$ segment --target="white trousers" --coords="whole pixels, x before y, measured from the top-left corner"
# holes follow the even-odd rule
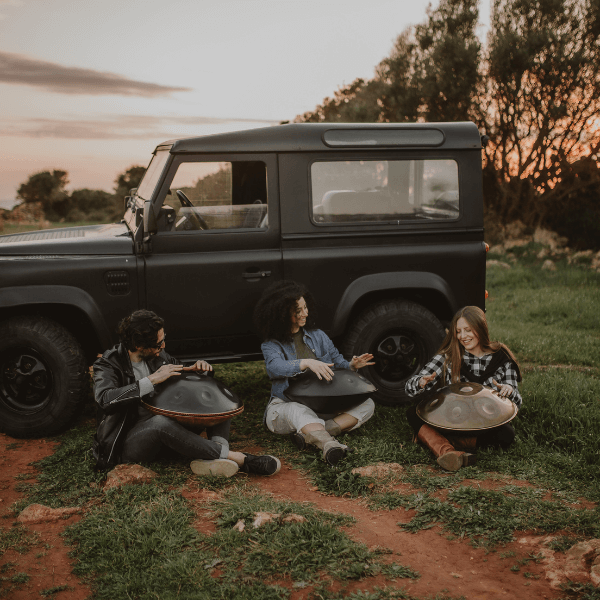
[[[316,413],[308,407],[302,404],[294,402],[286,402],[276,397],[272,397],[271,401],[267,409],[266,418],[266,425],[271,432],[282,435],[286,435],[291,433],[300,431],[304,426],[314,423],[318,423],[324,426],[325,422],[320,413]],[[369,398],[359,405],[351,409],[338,414],[349,414],[357,419],[358,423],[348,431],[357,429],[372,417],[374,413],[375,407],[374,401]],[[331,419],[331,414],[326,416]]]

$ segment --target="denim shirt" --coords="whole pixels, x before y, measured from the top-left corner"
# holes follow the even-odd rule
[[[283,392],[289,387],[288,378],[301,374],[300,365],[301,360],[297,359],[296,352],[293,342],[281,342],[274,340],[270,340],[260,345],[265,361],[267,374],[272,381],[271,395],[288,402]],[[304,330],[303,341],[315,354],[318,360],[330,364],[334,364],[335,368],[349,369],[350,365],[337,350],[329,337],[321,330]]]

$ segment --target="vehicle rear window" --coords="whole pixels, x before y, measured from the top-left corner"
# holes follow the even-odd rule
[[[456,161],[448,159],[431,160],[362,160],[314,162],[311,166],[312,210],[313,221],[317,224],[365,222],[397,223],[401,221],[418,219],[433,220],[458,219],[460,212],[458,166]]]

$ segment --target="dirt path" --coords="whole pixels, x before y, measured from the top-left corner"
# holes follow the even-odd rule
[[[527,551],[516,542],[497,552],[487,553],[482,549],[474,549],[466,541],[448,541],[437,527],[414,534],[401,532],[398,523],[408,521],[412,514],[403,510],[371,511],[363,501],[324,495],[319,492],[298,472],[284,462],[280,473],[272,478],[251,477],[252,484],[262,491],[282,499],[311,502],[320,509],[348,514],[356,519],[356,524],[345,529],[349,535],[370,547],[381,546],[394,551],[390,558],[421,573],[419,580],[398,580],[394,585],[422,598],[444,592],[456,597],[463,596],[468,600],[507,600],[554,599],[562,596],[546,581],[544,566],[530,562],[526,570],[532,575],[528,578],[509,569],[520,558],[527,556]],[[39,536],[28,553],[20,554],[11,548],[0,559],[0,565],[13,562],[15,566],[1,575],[7,579],[18,573],[28,573],[30,581],[9,593],[11,600],[39,599],[41,591],[60,586],[69,587],[51,596],[58,599],[83,600],[91,591],[71,573],[71,559],[60,535],[66,526],[81,517],[73,516],[68,519],[52,523],[28,524],[26,529]],[[19,482],[14,476],[35,472],[28,464],[52,453],[53,445],[42,440],[16,440],[0,434],[0,445],[8,448],[0,457],[0,527],[7,529],[13,521],[9,507],[23,495],[15,489]],[[371,590],[377,586],[391,585],[382,576],[350,583],[345,593],[362,589]],[[207,533],[215,527],[200,515],[198,521]],[[206,495],[201,492],[187,492],[185,496],[198,500],[206,500]],[[307,596],[307,589],[292,592],[292,600],[298,600]],[[502,559],[499,554],[513,550],[517,555],[510,559]],[[4,580],[0,589],[4,591],[11,582]]]
[[[91,592],[90,588],[82,584],[76,576],[72,574],[71,560],[68,556],[69,548],[65,546],[61,534],[65,527],[82,517],[76,515],[67,519],[54,522],[29,524],[24,528],[29,534],[33,534],[32,544],[28,551],[23,553],[10,549],[0,557],[0,565],[11,564],[15,565],[1,574],[8,580],[2,581],[0,593],[6,593],[12,585],[10,579],[17,574],[26,573],[30,578],[27,583],[16,586],[5,596],[11,600],[29,600],[42,597],[41,592],[65,586],[64,590],[50,596],[57,599],[82,600],[89,596]],[[21,481],[14,477],[28,474],[35,475],[35,469],[29,464],[52,454],[55,444],[41,440],[16,440],[0,433],[0,446],[3,450],[0,456],[0,527],[5,530],[10,528],[15,521],[10,506],[24,495],[15,489]]]

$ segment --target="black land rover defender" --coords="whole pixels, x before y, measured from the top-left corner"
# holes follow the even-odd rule
[[[184,360],[203,358],[213,362],[261,360],[260,343],[252,322],[253,308],[265,288],[280,278],[302,281],[313,292],[319,308],[318,322],[346,356],[374,353],[376,364],[363,371],[378,389],[376,400],[387,405],[405,403],[404,384],[436,350],[444,334],[444,326],[461,305],[485,306],[485,276],[480,135],[474,123],[400,124],[339,124],[292,124],[167,142],[158,146],[141,183],[126,201],[124,219],[118,224],[69,228],[0,236],[0,430],[14,436],[50,435],[70,424],[89,383],[88,369],[96,355],[114,344],[117,321],[139,307],[153,310],[165,319],[169,352]]]

